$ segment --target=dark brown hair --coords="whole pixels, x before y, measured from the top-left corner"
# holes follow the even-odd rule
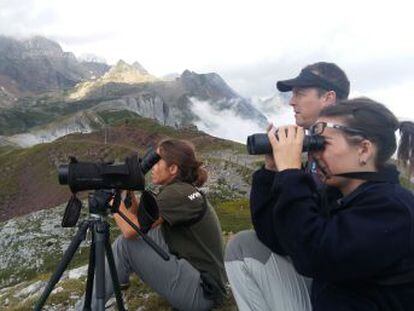
[[[390,110],[383,105],[368,98],[361,97],[349,100],[345,100],[335,105],[328,106],[321,111],[320,116],[334,117],[338,117],[342,118],[346,125],[352,128],[360,130],[364,134],[359,141],[363,138],[370,140],[377,146],[377,153],[376,164],[377,168],[382,167],[391,157],[397,149],[397,145],[395,131],[399,129],[401,134],[401,139],[397,154],[398,158],[403,165],[410,167],[411,173],[414,167],[414,122],[400,122]],[[349,142],[355,141],[356,134],[346,133]]]
[[[159,152],[162,159],[165,160],[168,165],[176,164],[179,169],[179,173],[176,179],[185,182],[189,183],[197,187],[202,186],[206,181],[208,177],[207,171],[202,166],[203,163],[197,160],[196,158],[194,145],[188,141],[175,139],[167,139],[162,141],[158,144]]]

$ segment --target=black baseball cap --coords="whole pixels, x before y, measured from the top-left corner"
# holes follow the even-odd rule
[[[309,69],[308,68],[304,68],[297,77],[289,80],[278,81],[276,85],[277,89],[281,92],[286,92],[290,91],[295,87],[318,87],[328,91],[332,90],[336,92],[338,96],[347,95],[349,91],[331,81],[330,81],[323,77],[316,74]]]

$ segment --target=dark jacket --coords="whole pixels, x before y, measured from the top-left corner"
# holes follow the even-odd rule
[[[259,239],[276,253],[290,256],[298,273],[314,279],[311,297],[314,310],[414,310],[414,195],[394,181],[384,182],[366,182],[349,195],[331,206],[329,216],[322,212],[320,194],[312,176],[300,170],[288,170],[278,173],[269,172],[263,169],[254,173],[251,197],[252,220]]]

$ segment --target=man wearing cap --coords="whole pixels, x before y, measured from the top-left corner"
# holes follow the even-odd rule
[[[296,78],[277,82],[277,89],[282,92],[292,91],[292,95],[290,103],[294,110],[296,123],[299,126],[307,128],[315,122],[321,110],[325,107],[348,97],[349,93],[350,84],[348,79],[344,72],[335,64],[331,63],[319,62],[305,67]]]
[[[250,198],[250,206],[254,230],[243,231],[237,234],[228,244],[226,250],[225,266],[235,299],[240,310],[281,310],[285,311],[296,310],[311,310],[309,291],[311,280],[304,277],[297,273],[274,232],[273,213],[273,208],[278,199],[272,186],[277,183],[276,174],[276,168],[272,156],[265,156],[265,165],[254,173]],[[346,74],[335,63],[318,62],[304,67],[298,76],[292,79],[277,82],[278,91],[285,92],[292,91],[292,96],[289,103],[293,108],[297,125],[308,129],[316,121],[321,110],[325,107],[348,97],[350,84]]]

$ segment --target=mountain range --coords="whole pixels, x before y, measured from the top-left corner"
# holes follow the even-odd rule
[[[153,119],[161,124],[179,128],[193,125],[205,116],[196,114],[192,108],[194,100],[208,102],[218,115],[222,110],[231,111],[239,118],[251,121],[261,127],[267,125],[266,117],[252,105],[251,101],[239,95],[216,73],[199,74],[186,69],[181,75],[159,78],[151,74],[138,62],[129,64],[121,60],[112,67],[103,63],[79,61],[72,53],[63,51],[58,43],[42,37],[21,40],[0,36],[0,144],[7,145],[29,146],[38,143],[50,141],[68,133],[95,130],[101,123],[95,115],[100,111],[130,111],[140,116]]]

